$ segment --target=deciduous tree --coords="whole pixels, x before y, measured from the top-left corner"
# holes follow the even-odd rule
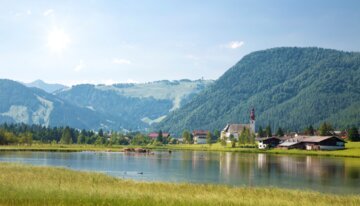
[[[208,145],[209,143],[210,147],[212,143],[212,136],[210,132],[211,131],[208,131],[206,137],[206,141]]]

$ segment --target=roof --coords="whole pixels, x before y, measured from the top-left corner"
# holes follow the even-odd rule
[[[232,133],[239,132],[243,131],[244,128],[250,129],[250,124],[227,124],[223,130],[224,132],[228,132]]]
[[[255,138],[256,141],[264,141],[270,139],[275,139],[282,140],[280,138],[276,137],[261,137],[259,138]]]
[[[157,138],[159,133],[157,132],[151,132],[153,133],[149,133],[148,136],[151,138]],[[167,137],[171,135],[168,133],[162,133],[163,138],[164,137]]]
[[[344,140],[335,136],[304,136],[302,142],[319,142],[332,138],[336,138],[341,141],[345,142]]]
[[[195,130],[191,133],[195,136],[196,135],[208,135],[206,134],[210,131],[206,130]]]
[[[295,145],[301,142],[294,142],[296,141],[292,142],[286,141],[278,145],[281,146],[287,147]]]
[[[313,143],[318,143],[331,138],[335,138],[343,142],[345,142],[344,140],[335,136],[296,136],[298,137],[291,138],[285,141],[278,146],[291,146],[298,143],[302,142]]]

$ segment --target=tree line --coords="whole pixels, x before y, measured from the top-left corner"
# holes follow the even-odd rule
[[[178,144],[180,139],[169,136],[163,136],[163,132],[160,130],[157,137],[153,139],[147,135],[139,132],[132,132],[124,133],[112,131],[104,131],[101,129],[97,131],[89,130],[80,130],[69,127],[48,127],[37,125],[28,125],[23,123],[15,124],[7,124],[5,123],[0,125],[0,145],[20,144],[25,145],[30,145],[34,142],[52,144],[82,144],[105,145],[149,145]],[[240,146],[250,145],[255,143],[255,137],[271,137],[275,135],[272,132],[270,125],[267,125],[264,130],[261,125],[258,129],[257,136],[245,128],[236,139],[232,134],[228,139],[233,147],[237,144]],[[312,136],[317,135],[322,136],[335,135],[333,127],[330,123],[324,122],[316,129],[311,125],[305,128],[302,132],[303,134]],[[206,143],[210,145],[219,141],[222,145],[226,145],[227,138],[220,139],[220,130],[215,130],[212,134],[209,130],[206,135]],[[352,126],[346,130],[347,139],[351,141],[360,141],[360,137],[358,127]],[[183,143],[194,144],[194,138],[191,132],[184,130],[181,137],[182,137]],[[278,127],[276,131],[275,136],[280,137],[284,136],[286,132],[283,128]]]
[[[174,144],[178,143],[177,138],[167,137],[163,137],[160,130],[156,139],[152,139],[145,134],[138,132],[130,132],[126,133],[111,131],[105,131],[101,129],[97,131],[89,130],[81,130],[69,127],[47,127],[39,125],[28,125],[23,123],[15,124],[9,124],[5,123],[0,125],[0,145],[22,144],[27,145],[31,145],[33,142],[51,144],[82,144],[105,145],[139,145],[158,144],[156,145],[165,144]]]
[[[299,133],[309,136],[316,136],[314,135],[321,136],[329,136],[336,135],[333,127],[330,123],[326,122],[324,122],[320,124],[321,125],[317,129],[310,125],[307,127],[302,131]],[[353,127],[348,127],[345,131],[341,131],[345,136],[346,134],[347,139],[351,141],[360,141],[359,131],[357,127],[355,126],[351,126]],[[258,130],[258,137],[270,137],[274,136],[271,129],[270,125],[267,125],[264,130],[261,125]],[[275,136],[279,137],[283,137],[286,133],[284,129],[280,127],[276,130]]]

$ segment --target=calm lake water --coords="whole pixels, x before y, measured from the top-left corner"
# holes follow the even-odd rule
[[[174,151],[170,154],[164,151],[155,151],[155,154],[145,154],[106,152],[0,152],[0,161],[7,162],[11,162],[26,163],[35,165],[58,166],[69,168],[75,170],[95,171],[122,178],[128,178],[145,181],[161,181],[202,183],[223,184],[237,186],[271,186],[285,188],[308,189],[315,190],[323,192],[360,194],[360,159],[356,158],[339,158],[304,156],[288,156],[261,154],[252,154],[221,152],[179,151]]]

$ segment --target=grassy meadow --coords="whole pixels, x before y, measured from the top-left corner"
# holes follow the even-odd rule
[[[235,187],[216,185],[205,185],[181,183],[182,184],[153,182],[140,182],[115,178],[96,173],[82,172],[74,171],[62,168],[30,166],[10,163],[0,163],[0,205],[255,205],[272,205],[276,206],[283,205],[322,205],[360,205],[360,196],[356,195],[340,195],[326,194],[310,191],[289,190],[285,189],[252,187]]]
[[[81,145],[75,144],[69,145],[53,144],[55,145],[47,144],[33,144],[32,146],[16,145],[0,146],[0,151],[66,151],[70,152],[77,151],[121,151],[125,148],[132,147],[141,147],[156,150],[186,150],[209,151],[220,151],[231,152],[254,153],[267,153],[274,154],[297,155],[309,155],[349,157],[360,157],[360,142],[347,142],[346,145],[346,149],[342,150],[328,151],[311,151],[291,149],[291,150],[278,149],[260,150],[256,148],[243,148],[238,146],[234,148],[231,148],[230,144],[223,146],[219,143],[212,144],[211,146],[207,144],[198,145],[194,144],[178,144],[159,146],[150,145],[144,146],[139,146],[129,145],[125,146],[119,145],[107,146],[101,145],[97,146],[93,145]]]
[[[167,145],[163,147],[164,149],[185,150],[193,150],[216,151],[227,151],[232,152],[255,153],[263,153],[278,154],[301,155],[315,155],[328,156],[351,157],[360,157],[360,142],[347,142],[346,145],[346,149],[342,150],[328,151],[312,151],[293,149],[288,150],[280,149],[272,149],[262,150],[255,148],[243,148],[238,146],[233,149],[229,144],[225,147],[218,143],[210,145],[206,144],[201,145],[189,144],[183,144]],[[161,148],[160,146],[156,148]]]

